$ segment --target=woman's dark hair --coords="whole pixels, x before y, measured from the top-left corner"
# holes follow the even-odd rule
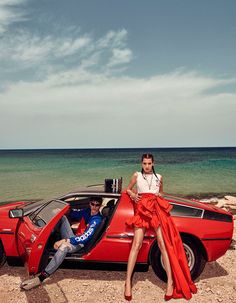
[[[143,154],[141,158],[141,162],[142,161],[145,159],[143,158],[147,159],[151,159],[153,163],[154,161],[154,156],[152,154],[148,153],[144,154]]]
[[[154,161],[154,156],[152,154],[148,153],[144,154],[143,154],[141,158],[141,162],[142,161],[145,159],[151,159],[153,163]],[[159,179],[156,174],[154,167],[155,166],[152,166],[152,170],[154,175],[155,175],[158,180],[159,180]],[[145,178],[144,176],[144,172],[143,167],[141,171],[141,172],[144,178]]]

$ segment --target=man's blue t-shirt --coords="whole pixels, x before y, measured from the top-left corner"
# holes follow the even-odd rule
[[[69,239],[71,244],[75,246],[79,244],[84,245],[92,238],[96,230],[102,221],[103,216],[99,213],[95,215],[91,216],[91,211],[90,207],[85,209],[79,210],[71,210],[70,214],[69,215],[71,219],[74,219],[79,221],[83,218],[85,221],[87,227],[82,235],[72,237]]]

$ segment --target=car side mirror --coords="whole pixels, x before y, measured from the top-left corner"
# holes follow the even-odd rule
[[[20,209],[13,209],[9,210],[9,218],[22,218],[23,216],[23,209],[19,208]]]

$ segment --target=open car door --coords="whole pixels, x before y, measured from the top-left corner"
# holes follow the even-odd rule
[[[32,248],[27,261],[28,265],[28,270],[29,274],[35,274],[38,272],[41,259],[46,245],[50,235],[52,231],[55,226],[66,212],[68,211],[69,207],[67,203],[60,200],[53,200],[47,204],[35,214],[35,217],[32,217],[32,223],[39,226],[43,226],[39,234],[36,236],[32,246]]]

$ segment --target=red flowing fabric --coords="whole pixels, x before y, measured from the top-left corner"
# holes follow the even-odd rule
[[[186,256],[181,238],[177,229],[170,214],[172,207],[167,200],[164,199],[153,194],[148,194],[144,193],[146,194],[141,194],[141,199],[135,205],[135,211],[134,216],[129,219],[126,223],[133,226],[141,228],[142,227],[147,228],[147,229],[152,227],[155,229],[161,226],[162,233],[169,258],[172,271],[173,281],[174,283],[173,298],[177,299],[180,298],[184,298],[188,300],[192,298],[192,293],[196,293],[197,289],[191,278]]]

